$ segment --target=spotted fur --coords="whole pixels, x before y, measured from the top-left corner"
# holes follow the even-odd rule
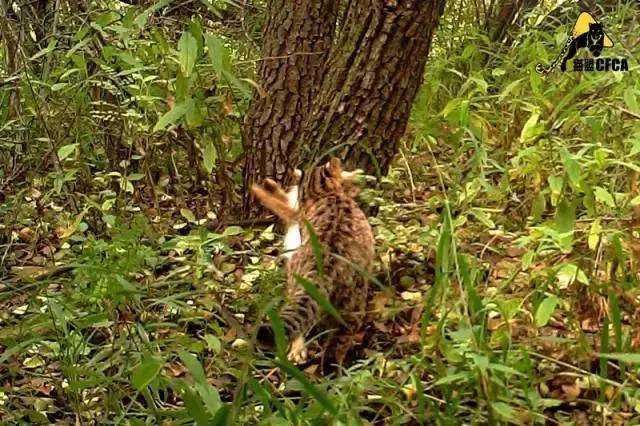
[[[304,175],[299,192],[299,209],[283,210],[281,200],[284,192],[273,180],[260,187],[254,187],[254,193],[261,202],[285,221],[293,221],[300,224],[302,245],[294,253],[287,265],[288,272],[286,298],[280,313],[292,345],[289,354],[290,359],[297,361],[304,359],[304,338],[313,328],[328,317],[315,300],[297,282],[295,275],[303,277],[315,284],[323,296],[327,298],[338,311],[353,332],[361,326],[366,303],[367,279],[360,270],[371,271],[374,254],[374,240],[371,228],[365,215],[354,200],[350,174],[344,174],[339,159],[332,158],[328,164],[313,169]],[[318,270],[306,223],[310,224],[318,238],[323,251],[323,275]]]

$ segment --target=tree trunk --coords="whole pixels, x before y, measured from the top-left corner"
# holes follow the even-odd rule
[[[244,213],[247,217],[255,212],[253,200],[249,190],[250,184],[269,176],[286,184],[288,172],[301,165],[308,165],[330,151],[344,160],[348,168],[362,168],[367,174],[386,175],[406,127],[413,101],[423,78],[424,68],[434,31],[444,8],[444,0],[348,0],[336,31],[339,0],[274,0],[269,3],[269,18],[264,32],[263,47],[264,60],[259,67],[259,78],[267,96],[256,95],[245,120],[244,143],[246,158],[244,170]]]
[[[313,103],[313,111],[305,128],[302,158],[308,162],[323,156],[332,150],[345,161],[347,168],[361,168],[367,173],[381,176],[387,173],[393,156],[397,153],[399,141],[405,130],[413,101],[423,80],[424,68],[434,31],[444,8],[444,0],[352,0],[349,4],[342,29],[329,57],[321,87]]]
[[[296,164],[288,160],[302,135],[302,128],[323,74],[325,62],[333,39],[338,11],[338,0],[270,0],[268,8],[268,19],[263,34],[262,59],[258,67],[259,81],[265,93],[256,93],[245,119],[243,137],[246,156],[244,168],[244,216],[251,214],[254,208],[249,190],[251,184],[267,177],[283,182]]]
[[[523,21],[523,16],[537,5],[540,0],[504,0],[501,4],[497,14],[495,17],[487,17],[491,20],[487,24],[488,32],[493,42],[500,42],[504,41],[510,28],[516,24]],[[510,41],[504,44],[510,45]]]

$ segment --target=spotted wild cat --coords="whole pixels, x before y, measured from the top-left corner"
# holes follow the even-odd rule
[[[286,298],[280,312],[290,343],[288,358],[296,362],[302,362],[306,357],[305,336],[318,324],[331,321],[315,299],[308,294],[296,279],[296,275],[313,283],[338,311],[347,325],[345,332],[358,330],[363,320],[367,297],[367,279],[363,271],[371,272],[374,254],[374,240],[371,228],[364,213],[353,198],[353,190],[348,173],[343,172],[341,162],[333,157],[326,165],[315,167],[303,177],[299,190],[299,204],[297,209],[291,207],[285,191],[274,181],[267,179],[262,186],[254,185],[252,189],[258,200],[282,219],[287,225],[300,224],[301,245],[293,254],[287,265],[287,281]],[[318,238],[323,254],[322,274],[318,268],[306,223],[310,224]]]

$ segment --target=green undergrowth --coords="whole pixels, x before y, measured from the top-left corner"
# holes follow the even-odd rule
[[[375,185],[369,183],[359,197],[364,204],[380,206],[377,216],[369,218],[376,236],[376,264],[363,342],[342,370],[322,377],[316,360],[300,368],[255,347],[255,325],[280,301],[284,282],[284,264],[278,257],[282,237],[271,227],[207,226],[212,215],[158,190],[160,208],[140,193],[149,191],[140,172],[124,178],[110,173],[105,163],[92,180],[83,175],[83,191],[64,191],[81,168],[82,151],[70,151],[60,173],[41,176],[7,193],[0,210],[4,240],[0,248],[0,421],[9,424],[278,424],[633,424],[640,422],[639,214],[640,86],[634,59],[629,73],[554,73],[543,79],[533,69],[538,61],[549,63],[570,29],[569,23],[550,32],[537,31],[533,18],[522,30],[516,46],[506,53],[470,31],[461,50],[439,55],[437,42],[402,148],[389,175]],[[638,58],[637,17],[630,12],[607,18],[606,25],[617,43],[610,55]],[[244,90],[244,82],[231,80],[232,90]],[[163,139],[158,150],[170,149]]]

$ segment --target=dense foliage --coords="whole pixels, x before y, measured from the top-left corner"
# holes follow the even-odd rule
[[[220,424],[225,421],[252,424],[363,423],[488,424],[632,424],[640,421],[640,189],[640,79],[637,5],[620,3],[613,13],[597,14],[616,45],[604,55],[630,58],[629,72],[557,72],[543,78],[533,70],[538,62],[550,63],[561,49],[580,10],[574,3],[531,6],[499,41],[479,17],[491,16],[484,2],[450,1],[441,21],[407,132],[390,173],[375,185],[372,178],[363,184],[362,203],[380,206],[378,214],[370,219],[376,233],[378,261],[364,345],[342,373],[322,377],[314,363],[301,370],[254,347],[253,325],[278,301],[283,282],[278,229],[236,220],[243,156],[240,129],[253,90],[260,90],[254,76],[265,4],[229,0],[177,3],[70,2],[58,0],[48,14],[38,15],[38,3],[0,2],[0,218],[0,421],[8,423]]]

